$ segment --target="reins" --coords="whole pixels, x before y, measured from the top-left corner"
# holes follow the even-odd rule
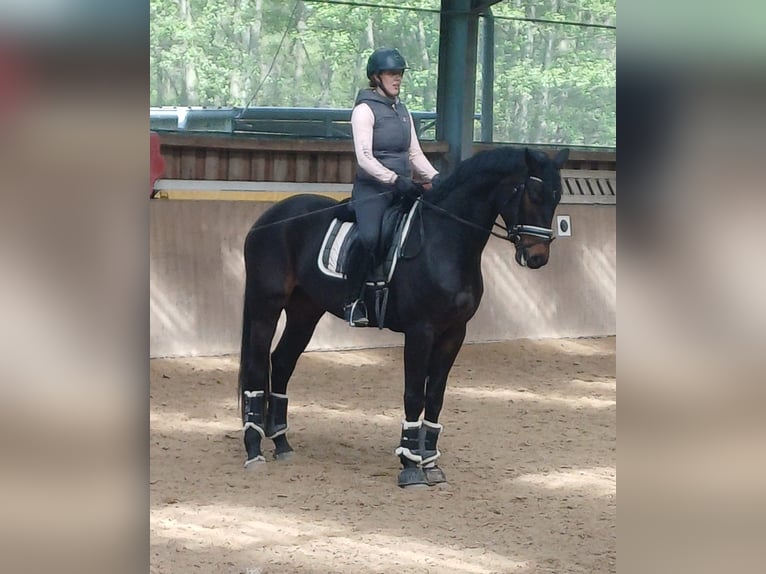
[[[484,227],[474,223],[452,213],[437,205],[426,200],[421,195],[418,199],[422,204],[451,218],[463,224],[489,234],[516,245],[520,239],[521,235],[527,235],[537,237],[545,240],[549,243],[555,239],[552,229],[535,226],[518,224],[509,229],[509,228],[495,221],[490,229]],[[520,192],[524,189],[524,184],[519,184],[514,190],[514,194],[504,203],[503,208],[511,200],[516,192]],[[505,232],[505,235],[495,232],[493,227],[497,227]],[[541,179],[530,175],[529,178],[536,181],[542,181]]]
[[[278,225],[301,219],[331,210],[337,209],[341,206],[341,202],[337,204],[298,215],[290,217],[269,223],[255,226],[250,230],[258,230],[267,228],[276,225]],[[369,198],[353,200],[359,204],[376,198],[376,197],[369,197]],[[389,195],[395,192],[391,191],[381,192],[381,195]]]
[[[497,226],[506,232],[506,236],[496,232],[492,228],[488,229],[458,216],[444,209],[439,206],[420,197],[418,200],[424,205],[449,217],[450,218],[463,224],[481,231],[492,235],[501,239],[511,241],[510,236],[510,232],[508,228],[496,222],[493,223],[493,227]]]
[[[522,234],[540,238],[550,243],[555,239],[552,229],[528,225],[516,225],[510,228],[493,221],[492,228],[488,229],[454,214],[447,210],[419,196],[416,201],[460,223],[514,244],[518,243]],[[301,219],[338,208],[340,204],[336,204],[331,206],[269,223],[256,226],[251,230],[259,230]],[[356,199],[355,202],[360,203],[374,199],[374,197],[362,199]],[[382,191],[380,195],[391,195],[395,191]],[[523,183],[513,191],[517,192],[523,190]],[[506,233],[504,234],[494,231],[495,226],[499,228]],[[542,181],[535,177],[530,176],[530,179]],[[512,199],[513,195],[506,202]]]

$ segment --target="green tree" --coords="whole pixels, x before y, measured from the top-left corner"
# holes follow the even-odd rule
[[[350,108],[358,89],[366,85],[365,68],[367,56],[374,47],[386,45],[399,48],[410,64],[402,97],[412,110],[435,111],[439,34],[439,14],[401,9],[362,7],[298,0],[151,0],[150,101],[152,106],[297,106]],[[492,6],[495,22],[494,141],[605,146],[615,146],[615,29],[568,24],[572,22],[613,27],[616,20],[615,0],[505,0]],[[439,8],[439,0],[409,0],[402,7]],[[480,109],[481,72],[479,68],[476,109]],[[522,21],[518,18],[550,20],[556,23]]]

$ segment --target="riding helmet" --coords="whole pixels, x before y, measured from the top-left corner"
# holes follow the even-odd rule
[[[378,48],[369,56],[367,64],[367,76],[369,80],[374,75],[387,70],[400,70],[404,71],[407,67],[406,61],[397,49],[391,48]]]

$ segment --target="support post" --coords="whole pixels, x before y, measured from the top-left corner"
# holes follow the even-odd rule
[[[495,42],[494,33],[494,18],[492,14],[491,8],[486,8],[483,15],[482,26],[483,37],[482,50],[482,73],[481,138],[482,142],[493,142],[493,130],[494,120],[493,116],[494,96],[493,92],[494,86],[494,46]]]
[[[477,56],[478,14],[473,10],[474,6],[472,0],[441,0],[439,60],[438,73],[436,140],[449,143],[449,149],[442,172],[451,173],[460,162],[473,154],[473,119],[475,107],[476,67]]]

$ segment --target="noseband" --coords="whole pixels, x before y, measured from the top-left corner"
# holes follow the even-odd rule
[[[526,225],[517,225],[508,230],[508,240],[511,241],[514,245],[518,244],[521,239],[521,236],[525,235],[539,238],[549,244],[555,239],[552,229],[548,228]]]

